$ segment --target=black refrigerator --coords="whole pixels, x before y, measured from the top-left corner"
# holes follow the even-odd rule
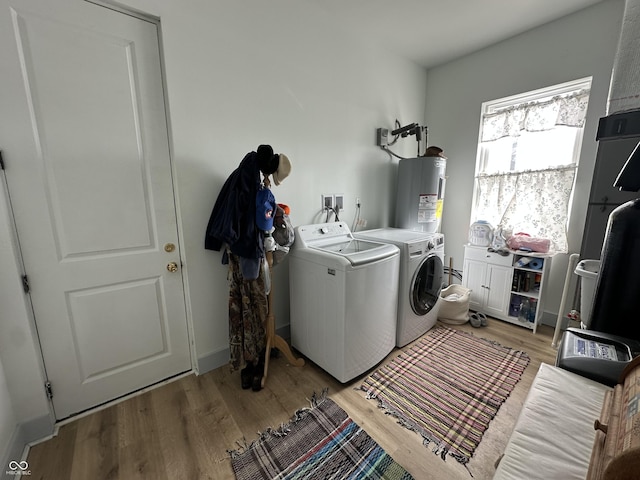
[[[629,199],[627,202],[615,207],[607,217],[600,257],[601,262],[596,284],[590,324],[590,329],[640,341],[640,310],[638,302],[640,295],[640,194],[637,193],[640,188],[640,110],[606,116],[601,119],[598,130],[599,147],[598,152],[598,161],[605,165],[598,170],[613,179],[613,190],[608,198],[618,201]],[[592,193],[599,190],[594,186]],[[622,162],[622,168],[617,167]],[[603,206],[610,207],[602,202]]]
[[[640,140],[640,111],[636,111],[611,115],[600,119],[597,137],[599,143],[597,153],[596,161],[589,199],[588,209],[580,254],[580,259],[600,259],[609,216],[614,209],[622,204],[640,197],[638,193],[621,190],[614,186],[618,174]]]

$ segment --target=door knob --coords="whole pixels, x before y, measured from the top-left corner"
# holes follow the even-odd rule
[[[178,266],[176,262],[171,262],[167,264],[167,267],[166,267],[169,272],[175,272],[178,270]]]

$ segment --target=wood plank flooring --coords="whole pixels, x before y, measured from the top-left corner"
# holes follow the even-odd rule
[[[418,480],[470,479],[470,472],[475,480],[492,478],[495,462],[504,449],[527,392],[541,362],[554,364],[556,352],[551,346],[553,328],[542,326],[534,336],[529,330],[490,318],[488,327],[474,328],[468,324],[455,327],[528,353],[531,359],[523,377],[488,429],[467,468],[449,457],[444,461],[423,445],[419,435],[404,428],[378,408],[376,402],[364,399],[364,392],[357,389],[366,374],[346,384],[341,384],[309,361],[301,368],[289,366],[283,356],[272,358],[265,388],[259,392],[241,389],[239,372],[230,373],[227,365],[200,376],[190,375],[61,426],[57,436],[31,447],[28,457],[31,478],[56,480],[139,479],[213,479],[217,480],[234,479],[228,451],[255,439],[259,433],[269,427],[275,428],[288,421],[296,410],[309,404],[308,400],[313,393],[328,388],[329,396],[337,403],[389,453]],[[383,362],[388,361],[410,346],[393,351]]]

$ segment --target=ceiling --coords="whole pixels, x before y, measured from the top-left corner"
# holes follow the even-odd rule
[[[605,0],[312,0],[346,29],[363,39],[404,57],[426,68],[432,67],[460,57]]]

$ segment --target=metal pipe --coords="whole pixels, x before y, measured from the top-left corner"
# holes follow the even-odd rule
[[[579,254],[575,253],[570,255],[569,262],[565,278],[563,293],[556,323],[552,343],[552,347],[557,348],[558,341],[562,331],[562,324],[565,314],[565,308],[572,276],[579,259]]]

